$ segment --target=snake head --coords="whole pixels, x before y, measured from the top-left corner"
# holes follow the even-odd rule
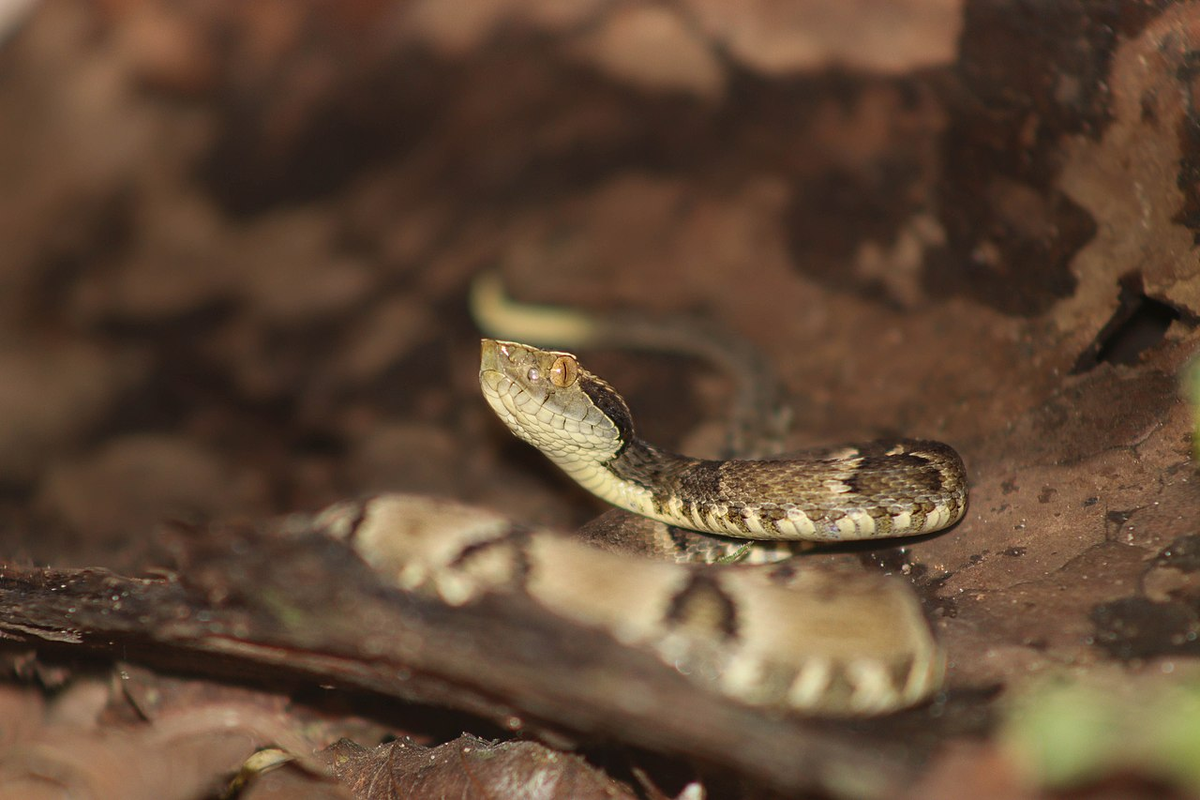
[[[494,411],[517,437],[532,444],[565,469],[584,463],[606,462],[617,455],[633,435],[630,413],[623,400],[609,385],[583,368],[573,354],[541,349],[520,343],[483,339],[481,345],[480,385],[485,398]]]

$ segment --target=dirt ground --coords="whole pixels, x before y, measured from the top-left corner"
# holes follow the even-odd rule
[[[254,749],[273,744],[298,760],[247,782],[237,797],[668,797],[792,795],[1025,798],[1200,796],[1200,502],[1185,372],[1200,335],[1200,6],[1189,3],[1019,3],[1012,0],[559,2],[520,0],[301,2],[0,2],[0,630],[6,675],[0,699],[0,797],[215,797]],[[332,663],[333,639],[289,640],[303,669],[276,680],[289,661],[248,622],[220,629],[228,648],[194,647],[199,601],[227,610],[255,586],[308,591],[328,609],[345,600],[308,562],[284,568],[252,532],[274,517],[384,490],[451,496],[528,522],[573,529],[602,509],[498,425],[477,392],[478,336],[465,304],[471,278],[491,268],[525,301],[703,319],[752,341],[778,369],[796,408],[795,448],[901,434],[946,440],[963,454],[972,480],[969,513],[952,531],[853,555],[913,580],[951,660],[946,691],[930,705],[887,719],[846,724],[732,715],[695,746],[658,734],[547,718],[487,684],[488,652],[472,687],[432,674],[418,704],[380,673],[338,680],[364,664]],[[594,352],[587,363],[623,391],[647,440],[701,456],[714,445],[731,397],[727,377],[686,358]],[[721,728],[795,746],[794,757],[835,765],[817,775],[718,742]]]

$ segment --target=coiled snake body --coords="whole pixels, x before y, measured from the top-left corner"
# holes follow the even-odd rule
[[[747,539],[839,541],[915,535],[939,530],[955,523],[964,513],[967,495],[964,465],[955,450],[939,442],[903,439],[812,451],[779,460],[698,460],[663,451],[637,438],[627,404],[609,384],[584,369],[573,354],[484,338],[481,352],[480,385],[489,404],[515,435],[535,446],[581,485],[612,504],[665,523],[710,534]]]
[[[478,380],[489,404],[517,436],[534,445],[582,485],[616,505],[645,516],[626,519],[673,531],[649,519],[702,532],[684,548],[643,547],[638,529],[616,545],[597,549],[570,536],[518,524],[492,512],[426,497],[390,495],[332,506],[314,519],[318,528],[352,546],[372,566],[391,577],[402,590],[432,595],[451,608],[486,602],[496,596],[519,596],[532,609],[572,622],[585,636],[608,635],[615,645],[646,650],[701,688],[762,708],[839,715],[884,713],[922,701],[940,688],[945,662],[912,588],[902,581],[874,573],[675,564],[638,557],[629,552],[686,557],[730,554],[729,542],[766,538],[789,547],[798,539],[832,541],[921,534],[954,524],[964,513],[967,493],[963,463],[952,449],[937,442],[909,440],[848,446],[767,461],[704,461],[666,453],[637,438],[627,405],[612,387],[583,368],[572,354],[485,338]]]

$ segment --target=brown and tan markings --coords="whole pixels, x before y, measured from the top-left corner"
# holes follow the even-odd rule
[[[522,594],[547,613],[574,622],[582,630],[606,633],[620,645],[647,649],[702,687],[751,705],[834,715],[883,713],[921,701],[939,688],[944,662],[915,597],[903,583],[875,574],[800,572],[783,589],[760,570],[671,564],[601,551],[558,533],[517,525],[494,512],[426,497],[393,494],[334,506],[317,516],[316,526],[353,546],[364,560],[402,589],[431,596],[453,607],[483,602],[497,595]]]

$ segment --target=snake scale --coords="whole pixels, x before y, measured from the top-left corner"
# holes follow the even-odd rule
[[[945,662],[913,591],[905,582],[874,573],[825,571],[784,565],[717,567],[642,558],[623,551],[654,550],[637,541],[619,552],[593,547],[576,537],[516,523],[496,513],[450,501],[399,494],[334,505],[314,518],[319,529],[352,545],[363,559],[406,591],[425,593],[454,608],[502,595],[520,596],[583,630],[612,637],[616,645],[645,649],[701,688],[767,710],[838,715],[882,714],[926,700],[941,685]],[[769,460],[698,460],[665,452],[637,438],[627,404],[609,384],[587,371],[573,354],[512,342],[484,339],[478,380],[488,403],[515,435],[537,447],[576,481],[607,501],[643,516],[627,519],[712,541],[708,550],[692,541],[671,553],[678,559],[729,553],[741,541],[771,539],[790,547],[796,540],[837,541],[914,535],[952,526],[966,510],[967,486],[963,462],[947,444],[910,439],[845,446]],[[636,524],[624,525],[631,540],[642,536]]]

